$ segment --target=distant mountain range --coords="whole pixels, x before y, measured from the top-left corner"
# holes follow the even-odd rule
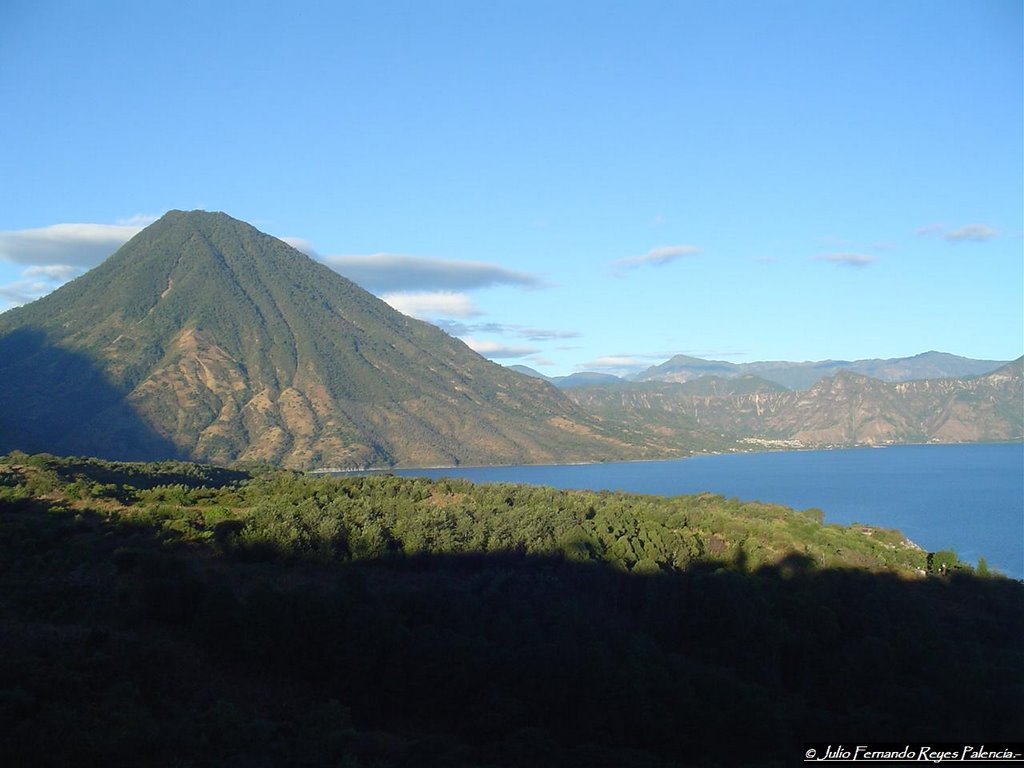
[[[222,213],[172,211],[137,235],[101,265],[42,299],[0,315],[0,451],[15,449],[127,459],[155,459],[173,456],[217,462],[256,461],[299,467],[581,461],[639,456],[644,451],[618,440],[548,383],[523,377],[485,359],[430,324],[407,317],[323,265],[274,238]]]
[[[613,384],[619,382],[641,382],[656,381],[684,383],[702,379],[720,381],[730,379],[746,379],[748,390],[754,377],[787,389],[808,389],[823,378],[847,371],[889,382],[976,376],[996,370],[1011,361],[978,360],[935,351],[931,351],[909,357],[886,359],[868,359],[852,361],[833,360],[802,362],[773,361],[744,363],[735,363],[678,355],[632,376],[623,378],[595,372],[582,372],[560,377],[547,377],[526,366],[510,366],[513,370],[547,380],[561,388]]]
[[[890,359],[871,359],[851,361],[831,360],[811,362],[757,362],[736,364],[722,361],[710,361],[678,355],[637,375],[636,381],[669,381],[684,382],[709,375],[730,378],[746,375],[755,375],[790,389],[807,389],[825,377],[846,371],[889,382],[974,376],[990,372],[1011,361],[976,360],[940,352],[930,351],[910,357]]]
[[[885,382],[845,370],[820,380],[808,390],[791,391],[758,387],[748,392],[726,391],[725,384],[742,380],[707,377],[684,383],[651,381],[622,386],[572,388],[565,392],[583,408],[598,415],[624,432],[649,435],[659,447],[686,451],[703,444],[713,448],[834,447],[904,443],[1016,440],[1024,439],[1024,357],[989,373],[975,377]],[[723,392],[694,393],[694,386],[702,383],[705,388],[721,382]]]
[[[901,441],[1021,439],[1021,361],[981,375],[999,364],[931,353],[905,359],[852,362],[735,364],[676,357],[630,381],[587,372],[549,381],[527,368],[509,369],[490,362],[434,326],[402,315],[353,283],[278,240],[222,213],[172,211],[153,223],[96,268],[35,302],[0,314],[0,452],[15,450],[129,459],[187,458],[217,463],[261,462],[297,468],[571,462],[670,457],[697,451],[800,445],[876,444]]]

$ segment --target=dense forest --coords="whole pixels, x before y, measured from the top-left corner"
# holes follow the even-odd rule
[[[1010,740],[1024,731],[1024,584],[969,569],[952,552],[924,553],[895,531],[823,524],[822,513],[701,495],[669,498],[387,476],[320,478],[263,468],[229,470],[180,462],[133,464],[15,453],[0,458],[0,758],[5,765],[310,766],[564,766],[787,765],[798,761],[803,741],[850,739],[884,741],[971,739]]]

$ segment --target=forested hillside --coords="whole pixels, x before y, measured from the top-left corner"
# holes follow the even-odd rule
[[[232,471],[181,463],[138,465],[15,454],[0,461],[0,760],[11,765],[557,766],[792,765],[806,739],[928,740],[1014,738],[1024,725],[1023,585],[973,573],[952,552],[925,554],[892,530],[822,525],[820,513],[702,496],[670,498],[375,476],[315,479],[281,471]]]

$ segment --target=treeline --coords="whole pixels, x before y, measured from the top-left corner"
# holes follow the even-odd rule
[[[923,577],[928,557],[893,532],[822,525],[820,514],[704,496],[672,499],[380,476],[318,479],[259,469],[232,472],[183,464],[139,465],[20,455],[0,459],[0,762],[14,765],[551,766],[789,765],[805,740],[1013,739],[1024,724],[1023,585],[951,567],[946,576]]]
[[[926,556],[895,531],[825,525],[820,509],[798,513],[782,506],[742,502],[710,494],[671,498],[612,493],[576,492],[510,484],[475,485],[461,479],[430,480],[380,476],[337,479],[275,476],[262,478],[247,486],[248,513],[236,521],[237,535],[229,543],[246,557],[315,557],[346,560],[366,560],[398,555],[478,553],[514,553],[561,557],[574,562],[601,562],[629,572],[653,573],[680,570],[698,562],[726,561],[742,569],[774,563],[795,551],[817,566],[853,566],[907,573],[925,571]]]
[[[725,562],[741,571],[775,563],[795,552],[816,567],[855,567],[917,576],[939,567],[971,569],[948,550],[930,558],[896,531],[866,526],[824,525],[821,509],[797,511],[778,505],[739,501],[711,494],[669,498],[621,493],[572,491],[503,483],[479,485],[457,479],[430,480],[382,475],[346,477],[314,477],[266,468],[231,470],[181,462],[125,463],[12,454],[7,466],[22,464],[33,469],[15,483],[25,493],[57,490],[74,500],[109,498],[125,506],[117,512],[127,520],[171,524],[190,540],[215,542],[223,553],[244,560],[363,561],[422,554],[511,553],[560,557],[573,562],[600,562],[628,572],[652,573],[677,571],[702,562]]]

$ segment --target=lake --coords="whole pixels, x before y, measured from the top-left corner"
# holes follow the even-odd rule
[[[1024,444],[917,445],[821,451],[773,452],[702,456],[676,460],[578,465],[476,467],[396,470],[404,476],[459,477],[476,482],[513,482],[572,489],[624,491],[668,496],[708,491],[730,497],[783,504],[798,509],[817,507],[824,511],[827,522],[846,524],[857,522],[899,530],[927,551],[954,549],[962,559],[974,563],[983,555],[991,568],[1017,579],[1024,579]]]

